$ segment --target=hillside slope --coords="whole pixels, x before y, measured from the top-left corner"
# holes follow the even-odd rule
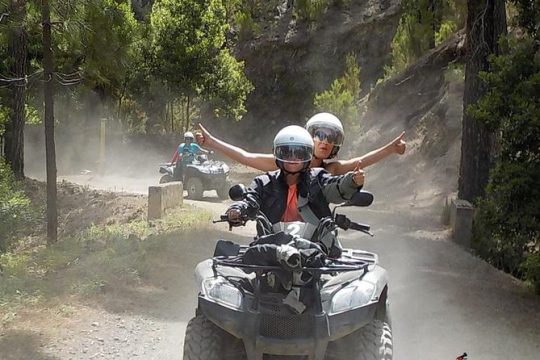
[[[433,50],[403,72],[374,88],[364,104],[365,110],[360,122],[364,131],[355,139],[347,139],[344,150],[348,155],[364,153],[386,143],[402,131],[406,131],[407,151],[403,156],[394,156],[368,169],[368,187],[373,187],[389,202],[406,209],[425,209],[430,216],[437,217],[441,213],[431,211],[433,205],[439,210],[446,197],[456,191],[459,171],[461,132],[463,84],[462,71],[454,68],[463,57],[464,34],[460,32]]]
[[[345,68],[346,54],[353,53],[361,67],[362,89],[367,92],[383,75],[384,65],[388,63],[391,43],[401,15],[400,0],[391,0],[379,1],[371,0],[354,2],[347,9],[332,5],[316,22],[311,23],[297,19],[294,15],[294,10],[285,8],[273,17],[258,19],[263,27],[255,37],[239,42],[236,47],[236,56],[245,62],[246,75],[256,88],[248,97],[246,104],[248,111],[241,122],[234,124],[227,122],[203,119],[210,127],[228,135],[230,141],[263,151],[269,147],[260,144],[268,144],[269,134],[275,134],[283,125],[303,123],[312,115],[314,95],[328,88],[334,79],[342,75]],[[269,0],[277,6],[285,1]]]

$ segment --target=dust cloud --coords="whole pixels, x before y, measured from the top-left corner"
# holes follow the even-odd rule
[[[156,184],[159,179],[159,164],[169,162],[181,139],[181,135],[177,134],[157,135],[127,135],[113,129],[109,123],[106,127],[104,142],[100,141],[100,120],[94,120],[91,126],[85,128],[70,126],[56,126],[55,134],[57,174],[60,181],[65,178],[83,185],[92,185],[92,182],[102,182],[99,187],[107,190],[128,191],[141,193],[147,191],[148,184]],[[28,125],[25,130],[25,174],[29,177],[41,180],[45,179],[46,169],[44,132],[42,125]]]

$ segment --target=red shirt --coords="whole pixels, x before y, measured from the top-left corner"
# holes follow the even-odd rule
[[[295,184],[293,185],[289,185],[287,199],[287,204],[285,212],[282,216],[281,221],[284,222],[303,221],[302,217],[301,217],[297,207],[297,185]]]

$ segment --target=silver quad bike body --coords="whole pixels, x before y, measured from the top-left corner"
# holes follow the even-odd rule
[[[196,316],[189,322],[186,332],[184,346],[184,360],[248,359],[253,360],[285,359],[326,360],[373,360],[392,359],[392,339],[388,307],[388,272],[378,264],[378,256],[370,252],[353,249],[344,249],[338,259],[326,259],[323,266],[302,268],[292,271],[290,286],[285,291],[280,282],[280,275],[288,271],[277,265],[250,265],[240,261],[249,247],[218,240],[215,256],[198,264],[196,268],[196,278],[199,288]],[[313,233],[312,224],[295,222],[274,224],[273,229],[304,238],[310,238]],[[369,233],[369,226],[352,222],[348,218],[345,227]]]

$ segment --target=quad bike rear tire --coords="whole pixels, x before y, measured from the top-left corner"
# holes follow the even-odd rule
[[[174,181],[173,177],[171,175],[167,174],[166,174],[162,176],[159,181],[160,184],[168,183]]]
[[[229,334],[214,324],[202,314],[200,314],[190,320],[187,326],[185,335],[183,357],[184,360],[246,360],[247,356],[242,341]]]
[[[197,177],[191,177],[187,180],[186,185],[186,189],[188,194],[188,198],[195,200],[199,200],[203,198],[203,190],[204,192],[202,181]]]
[[[341,339],[335,341],[328,344],[325,360],[392,360],[393,354],[392,331],[388,322],[375,319],[372,322]]]

